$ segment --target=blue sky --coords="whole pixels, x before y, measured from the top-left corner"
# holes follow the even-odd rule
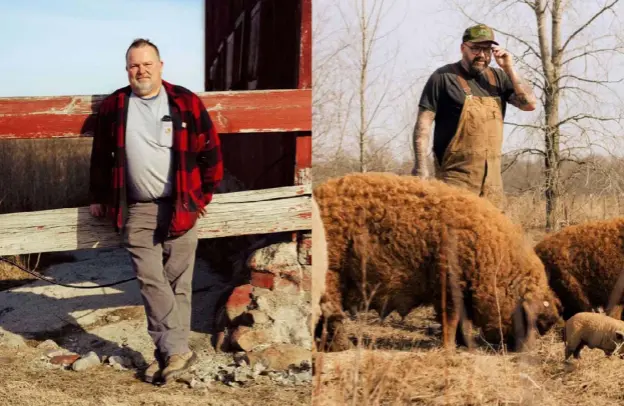
[[[204,29],[203,0],[32,0],[18,1],[0,0],[2,11],[0,15],[0,48],[3,54],[0,60],[0,97],[105,94],[128,84],[125,69],[125,51],[134,38],[141,37],[148,38],[158,46],[164,63],[163,79],[198,91],[203,91],[204,53]]]

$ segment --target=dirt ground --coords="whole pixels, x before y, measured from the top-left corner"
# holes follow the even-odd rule
[[[269,377],[261,375],[244,383],[239,387],[231,387],[219,381],[208,379],[202,388],[191,388],[188,381],[175,382],[163,387],[156,386],[142,382],[137,368],[119,371],[104,363],[87,370],[78,372],[51,364],[45,350],[36,348],[41,340],[26,340],[27,345],[16,349],[0,346],[0,405],[100,405],[104,406],[165,405],[294,405],[310,403],[311,389],[310,385],[289,386],[277,383]],[[111,324],[101,324],[86,331],[66,330],[66,335],[57,335],[55,341],[61,344],[61,348],[73,347],[79,355],[91,349],[99,353],[112,353],[112,338],[118,337],[129,344],[126,348],[137,350],[144,355],[147,362],[151,361],[149,354],[151,347],[145,333],[144,314],[138,310],[126,313],[122,320]],[[221,366],[233,365],[233,353],[215,353],[210,343],[210,334],[193,334],[190,346],[199,353],[200,361],[197,367],[207,375]],[[95,343],[94,336],[101,340]]]
[[[116,371],[107,365],[101,365],[92,370],[77,372],[71,370],[53,369],[44,366],[40,350],[29,348],[14,350],[0,347],[0,397],[2,405],[25,405],[67,406],[98,405],[104,406],[165,405],[294,405],[310,403],[310,390],[306,387],[283,387],[266,380],[259,379],[242,388],[232,388],[218,382],[212,383],[209,387],[201,389],[192,389],[182,382],[160,387],[141,382],[133,371]]]
[[[153,346],[147,332],[144,310],[139,304],[137,287],[129,283],[103,293],[98,290],[87,292],[58,287],[31,280],[22,273],[0,262],[0,296],[0,335],[17,333],[30,329],[25,344],[13,349],[0,338],[0,405],[68,405],[128,406],[141,405],[299,405],[310,404],[311,386],[309,382],[292,384],[264,374],[239,380],[233,387],[214,379],[215,373],[224,367],[232,375],[241,371],[234,366],[234,353],[216,353],[211,343],[211,334],[200,329],[191,333],[190,347],[197,351],[200,359],[193,374],[200,383],[192,388],[189,382],[176,382],[160,387],[142,382],[136,368],[119,371],[106,363],[79,372],[51,364],[45,349],[35,348],[46,339],[53,339],[63,350],[82,355],[94,350],[100,357],[114,355],[129,356],[148,363],[152,360]],[[128,264],[118,252],[103,252],[99,254],[48,262],[53,268],[40,267],[36,270],[52,278],[75,283],[79,280],[90,280],[103,284],[102,275],[116,281],[128,275]],[[56,318],[71,321],[70,325],[53,331],[36,332],[38,328],[48,326]],[[199,292],[193,298],[200,304],[206,301],[210,292]],[[204,264],[199,263],[198,276],[206,277]],[[199,317],[205,316],[202,306],[197,309]]]
[[[601,350],[584,348],[579,361],[567,363],[563,362],[564,346],[560,338],[560,331],[552,330],[540,339],[532,351],[525,353],[508,353],[482,344],[471,354],[464,347],[447,353],[440,348],[440,326],[434,322],[432,309],[424,308],[412,312],[403,322],[391,316],[382,324],[373,312],[357,321],[349,321],[348,328],[352,338],[363,337],[362,345],[346,352],[320,354],[316,360],[317,374],[314,379],[313,405],[357,404],[370,405],[538,405],[542,406],[585,405],[624,405],[624,361],[618,357],[607,358]]]

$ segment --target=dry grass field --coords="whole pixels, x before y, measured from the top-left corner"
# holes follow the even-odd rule
[[[616,357],[609,359],[599,350],[584,349],[580,362],[563,363],[563,347],[558,330],[553,330],[540,339],[536,348],[526,353],[509,353],[482,345],[471,353],[464,348],[447,352],[442,349],[439,341],[440,329],[433,320],[431,308],[415,310],[402,322],[396,319],[381,323],[371,313],[359,321],[350,322],[348,328],[353,338],[362,337],[362,344],[349,351],[338,353],[320,353],[316,359],[317,373],[313,391],[314,405],[434,405],[438,406],[481,405],[538,405],[542,406],[585,405],[624,405],[624,361]]]
[[[84,206],[88,204],[88,187],[90,154],[92,141],[90,137],[82,139],[28,139],[0,140],[0,213],[25,212],[29,211]]]

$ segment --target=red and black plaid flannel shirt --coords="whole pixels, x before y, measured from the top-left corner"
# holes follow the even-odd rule
[[[175,165],[174,186],[174,212],[169,229],[170,236],[180,235],[192,228],[197,219],[199,210],[211,202],[214,191],[223,177],[223,164],[219,137],[207,111],[200,98],[188,89],[162,81],[163,87],[168,94],[174,132],[173,151],[173,165]],[[90,202],[106,205],[107,213],[113,220],[115,230],[119,232],[123,229],[127,218],[128,204],[126,188],[126,164],[125,141],[129,97],[131,93],[130,85],[117,90],[103,100],[96,117],[90,169]]]

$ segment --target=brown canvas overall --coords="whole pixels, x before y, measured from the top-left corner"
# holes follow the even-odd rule
[[[466,98],[461,113],[456,132],[445,151],[441,164],[437,166],[436,177],[449,184],[466,188],[494,203],[499,209],[503,209],[504,199],[501,169],[501,154],[503,138],[503,121],[500,97],[479,97],[473,96],[468,84],[455,64],[454,68],[458,81],[466,94]],[[485,72],[491,85],[496,85],[493,71],[489,67]]]

